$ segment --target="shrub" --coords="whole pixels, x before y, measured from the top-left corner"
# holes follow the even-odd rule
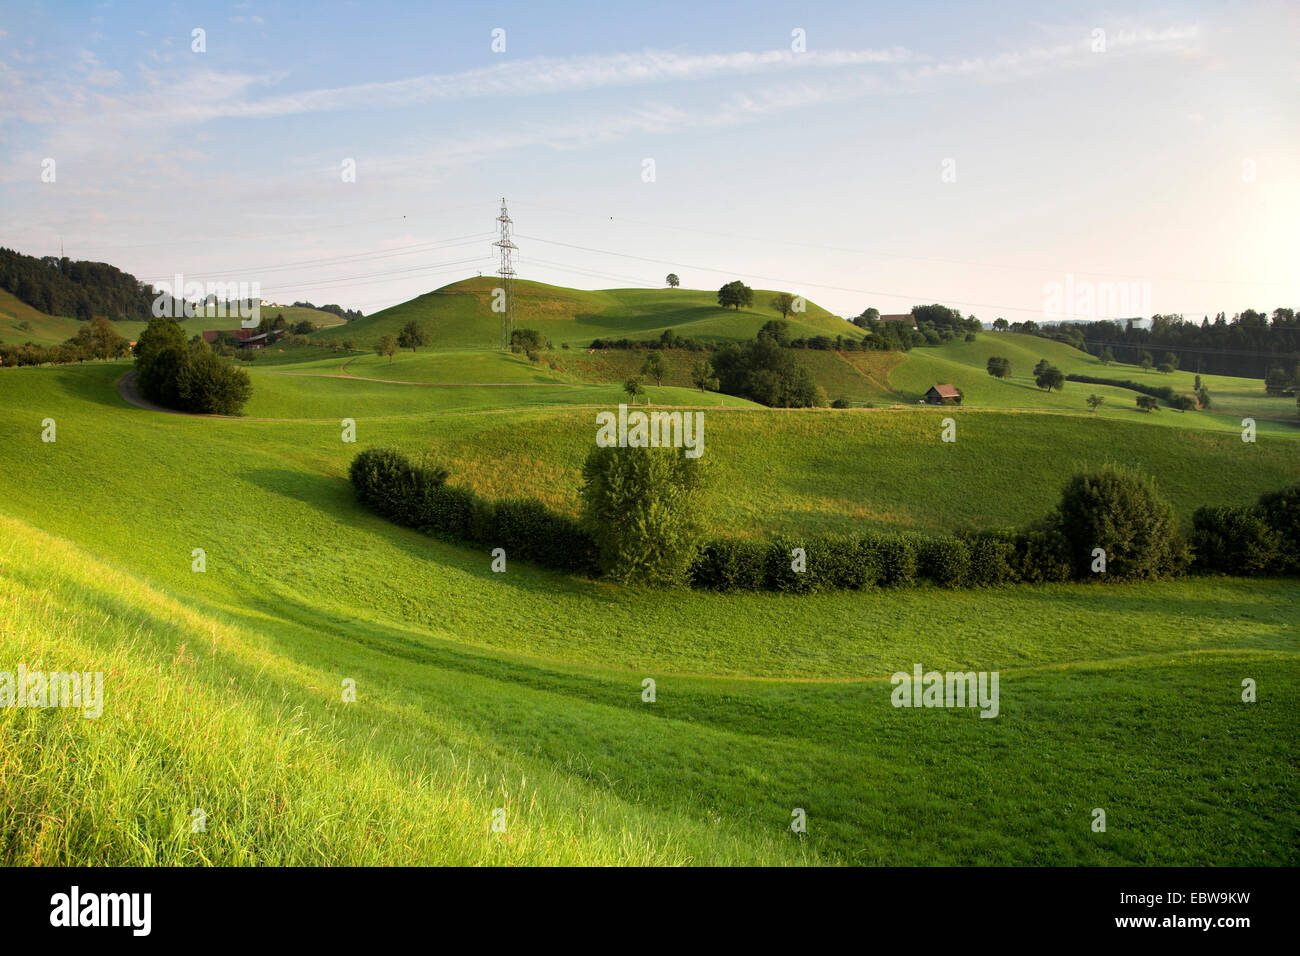
[[[1065,485],[1056,515],[1057,527],[1066,538],[1071,567],[1078,578],[1090,578],[1093,549],[1102,548],[1106,556],[1106,580],[1132,580],[1164,577],[1183,571],[1190,560],[1186,546],[1180,539],[1172,506],[1158,494],[1151,480],[1126,469],[1109,465],[1095,472],[1077,474]]]
[[[719,539],[711,542],[701,548],[691,566],[690,574],[692,587],[719,591],[760,590],[766,588],[766,568],[769,543],[762,541],[739,539]]]
[[[176,379],[176,389],[182,409],[205,414],[239,415],[252,393],[252,385],[248,373],[213,352],[206,343],[199,341],[190,350],[187,362],[179,369]]]
[[[1198,567],[1233,574],[1255,575],[1269,573],[1279,568],[1281,553],[1281,537],[1269,525],[1258,507],[1201,507],[1193,516],[1193,543]]]
[[[823,587],[829,589],[859,590],[878,585],[881,574],[879,554],[872,545],[873,540],[866,535],[847,535],[825,536],[815,540],[808,553],[810,570],[817,575]]]
[[[701,538],[706,473],[702,458],[688,458],[678,449],[670,448],[595,447],[583,465],[582,522],[597,545],[601,570],[614,580],[667,585],[684,583]]]
[[[503,547],[508,556],[572,573],[592,573],[596,567],[596,544],[576,519],[550,511],[542,503],[532,499],[505,499],[480,512],[483,526],[474,537],[492,547]]]
[[[390,448],[366,449],[357,455],[350,467],[349,475],[360,501],[376,513],[402,524],[414,527],[425,527],[434,508],[432,501],[442,490],[449,474],[447,470],[426,464],[412,462],[403,452]]]
[[[955,537],[944,536],[923,539],[919,542],[918,557],[919,574],[944,587],[958,587],[965,583],[970,571],[971,556],[970,549],[964,541]]]
[[[1014,535],[1015,551],[1013,566],[1015,575],[1019,580],[1029,583],[1066,582],[1071,576],[1072,568],[1068,541],[1058,529],[1049,528],[1033,528],[1018,532]]]
[[[1283,573],[1300,573],[1300,481],[1276,492],[1266,493],[1259,498],[1259,508],[1269,527],[1278,535],[1279,557],[1279,570]]]
[[[1172,387],[1166,386],[1152,386],[1128,380],[1100,377],[1072,373],[1065,376],[1067,381],[1104,385],[1127,389],[1167,401],[1172,401],[1176,393]]]
[[[872,535],[864,546],[874,554],[879,572],[878,580],[883,585],[893,587],[904,587],[914,585],[917,574],[917,539],[911,534]]]
[[[992,531],[969,532],[963,536],[970,553],[969,568],[967,583],[973,586],[996,586],[1017,582],[1020,578],[1017,557],[1017,539],[1015,531]]]
[[[817,543],[811,539],[779,536],[769,544],[765,557],[765,584],[768,589],[782,593],[810,593],[822,589],[823,583],[817,573],[814,556],[818,550]],[[795,572],[792,567],[795,559],[793,552],[795,548],[803,548],[805,552],[805,571]]]
[[[251,381],[246,372],[215,353],[200,339],[192,346],[187,345],[179,325],[173,318],[154,318],[141,334],[136,347],[137,388],[146,399],[168,408],[205,414],[239,415],[251,394]]]

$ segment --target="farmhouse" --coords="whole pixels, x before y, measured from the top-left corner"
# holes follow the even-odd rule
[[[915,320],[911,313],[906,313],[902,314],[881,314],[880,321],[888,323],[905,323],[907,328],[915,329],[916,325]]]
[[[925,402],[932,404],[960,404],[962,397],[961,392],[955,387],[949,384],[937,384],[930,387],[925,396]]]
[[[229,335],[235,339],[239,348],[263,348],[267,343],[267,334],[260,332],[256,329],[248,329],[241,328],[230,330],[206,330],[202,332],[203,340],[210,345],[214,345],[222,335]]]

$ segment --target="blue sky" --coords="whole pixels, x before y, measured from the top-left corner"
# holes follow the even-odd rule
[[[259,282],[268,300],[333,302],[371,312],[468,275],[495,270],[490,243],[499,196],[511,203],[522,277],[587,288],[658,285],[673,270],[687,287],[715,288],[731,278],[802,294],[844,316],[940,300],[986,320],[1042,318],[1054,288],[1133,291],[1130,315],[1300,307],[1300,13],[1293,4],[901,4],[837,3],[295,4],[252,1],[232,4],[36,3],[0,15],[0,243],[24,252],[106,260],[153,282],[182,272],[187,279]],[[1071,299],[1067,314],[1089,317],[1085,298]],[[191,49],[194,29],[205,30],[205,51]],[[505,51],[492,50],[493,30],[504,30]]]

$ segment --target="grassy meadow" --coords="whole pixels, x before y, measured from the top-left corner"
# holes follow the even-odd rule
[[[242,419],[154,413],[125,404],[116,387],[129,362],[0,370],[0,668],[103,670],[104,716],[92,721],[67,711],[0,708],[0,860],[7,864],[780,864],[1295,865],[1300,862],[1300,590],[1295,579],[1202,577],[1135,585],[1064,584],[953,591],[934,588],[793,596],[652,590],[560,575],[516,562],[493,574],[488,553],[437,541],[380,519],[356,503],[345,473],[357,450],[378,444],[433,451],[458,482],[493,496],[526,494],[572,512],[596,412],[626,399],[619,387],[643,354],[585,351],[594,336],[749,335],[771,315],[695,310],[690,290],[535,291],[519,325],[543,328],[557,346],[538,361],[470,348],[496,330],[475,279],[313,337],[366,342],[419,313],[435,324],[435,346],[393,357],[305,348],[266,353],[250,366],[255,391]],[[777,411],[688,387],[694,353],[669,351],[666,384],[647,389],[653,405],[704,408],[716,531],[737,535],[897,527],[928,531],[1021,524],[1046,512],[1077,468],[1117,460],[1151,474],[1185,526],[1201,504],[1241,503],[1300,478],[1300,430],[1263,396],[1262,383],[1205,376],[1216,406],[1207,412],[1130,414],[1131,392],[1088,414],[1085,384],[1048,396],[1027,379],[1040,356],[1069,371],[1136,379],[1143,374],[1038,338],[985,332],[974,342],[899,353],[800,353],[824,383],[876,408]],[[1001,672],[1001,714],[893,708],[891,673],[926,668]],[[963,408],[917,408],[915,398],[936,380],[968,390]],[[1013,379],[999,383],[982,368],[991,353],[1012,357]],[[1243,414],[1260,418],[1258,442],[1239,439]],[[1190,387],[1190,374],[1151,374],[1153,383]],[[957,420],[957,442],[939,441],[942,418]],[[1258,703],[1241,703],[1242,679],[1258,682]],[[793,810],[807,811],[807,834],[790,832]],[[356,420],[357,443],[342,441],[341,419]],[[1090,830],[1095,807],[1107,810],[1107,832]],[[57,441],[41,441],[44,419],[56,421]],[[356,703],[342,702],[343,681],[356,681]],[[194,809],[206,813],[206,830],[191,832]]]
[[[565,343],[585,347],[595,338],[656,339],[666,329],[707,342],[719,342],[752,337],[764,323],[778,316],[767,305],[776,292],[754,289],[752,307],[737,310],[720,308],[714,291],[682,289],[622,289],[591,291],[565,288],[518,279],[514,285],[515,326],[538,329],[558,347]],[[326,341],[351,340],[361,347],[372,347],[384,333],[396,334],[407,321],[415,320],[429,329],[431,349],[494,348],[499,342],[499,314],[492,312],[493,292],[501,280],[487,276],[463,280],[338,328],[323,331],[319,336]],[[792,334],[808,336],[822,334],[862,337],[860,330],[809,301],[804,312],[790,319]]]

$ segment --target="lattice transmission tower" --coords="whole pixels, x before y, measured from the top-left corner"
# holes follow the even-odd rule
[[[512,221],[509,217],[505,198],[503,196],[498,218],[500,237],[493,245],[499,249],[499,267],[498,272],[501,279],[501,307],[500,348],[507,351],[511,346],[511,339],[514,328],[513,293],[513,281],[515,274],[513,255],[517,247],[511,239]]]

